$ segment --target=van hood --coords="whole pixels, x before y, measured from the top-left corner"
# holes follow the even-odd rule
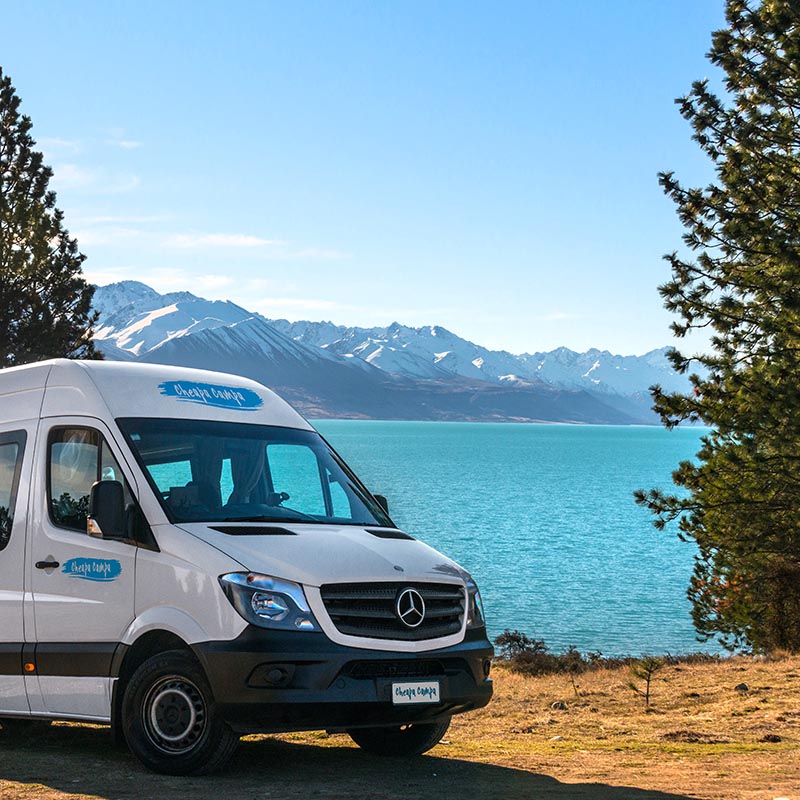
[[[181,523],[179,527],[223,552],[240,563],[246,570],[281,578],[316,587],[329,583],[376,581],[466,581],[467,573],[458,564],[422,542],[411,538],[385,538],[370,531],[395,535],[400,532],[394,530],[332,525],[292,524],[271,525],[239,523]]]

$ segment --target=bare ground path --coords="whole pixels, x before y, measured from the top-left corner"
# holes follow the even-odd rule
[[[174,778],[150,774],[122,747],[114,746],[107,728],[58,724],[34,742],[19,742],[0,735],[0,799],[5,800],[77,800],[81,798],[179,800],[331,799],[471,800],[475,799],[678,800],[689,798],[756,800],[800,799],[800,659],[766,662],[738,659],[730,662],[666,668],[653,683],[654,706],[648,711],[628,687],[626,670],[606,670],[579,677],[577,696],[565,676],[526,678],[497,669],[497,697],[488,708],[456,720],[442,743],[421,760],[399,761],[369,756],[352,746],[348,737],[316,733],[246,738],[227,772],[203,778]],[[734,688],[746,681],[747,692]],[[560,700],[567,708],[551,708]]]
[[[5,750],[0,775],[0,798],[31,800],[91,797],[118,800],[157,798],[173,800],[204,800],[212,798],[279,798],[286,800],[305,798],[404,798],[570,798],[585,800],[677,800],[684,795],[602,784],[566,784],[550,776],[518,768],[432,756],[410,763],[365,755],[348,746],[326,747],[276,740],[243,743],[231,768],[223,775],[189,779],[153,775],[142,769],[123,748],[112,747],[107,730],[84,728],[80,730],[54,729],[40,747],[15,747]]]

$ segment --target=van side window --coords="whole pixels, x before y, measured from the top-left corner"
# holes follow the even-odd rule
[[[0,434],[0,551],[6,547],[10,539],[13,522],[14,511],[26,436],[24,431]]]
[[[119,465],[101,434],[96,430],[85,428],[59,428],[50,433],[48,469],[49,502],[52,522],[58,526],[85,532],[86,528],[91,487],[97,481],[118,481],[123,484],[126,504],[131,501],[131,493]]]

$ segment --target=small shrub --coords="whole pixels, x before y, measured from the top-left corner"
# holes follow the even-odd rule
[[[514,671],[530,675],[561,674],[568,673],[575,695],[579,695],[574,677],[587,671],[626,663],[626,659],[611,659],[603,657],[601,652],[591,652],[585,655],[572,645],[560,653],[551,652],[543,640],[532,638],[520,631],[507,629],[494,640],[499,650],[499,659]]]
[[[669,666],[702,664],[711,663],[719,663],[722,657],[718,654],[714,654],[706,652],[696,652],[687,654],[677,655],[673,655],[669,653],[663,656],[664,663]]]
[[[511,661],[523,654],[533,652],[545,652],[547,649],[543,640],[537,640],[529,637],[524,633],[518,630],[512,631],[506,628],[495,640],[495,644],[500,650],[500,658]]]
[[[643,697],[647,708],[650,706],[651,682],[655,673],[662,669],[665,665],[665,659],[651,656],[644,656],[643,658],[631,664],[630,670],[632,678],[628,685],[633,691]],[[644,681],[644,690],[636,685],[635,678]]]
[[[578,689],[575,679],[577,675],[602,669],[614,669],[622,667],[640,670],[642,663],[653,657],[644,657],[640,659],[630,656],[605,656],[599,651],[593,651],[583,654],[574,645],[559,653],[552,652],[543,640],[530,637],[522,631],[507,629],[493,641],[498,650],[497,660],[513,671],[533,676],[552,674],[568,674],[574,691],[578,696]],[[664,666],[690,665],[708,663],[718,663],[722,657],[714,654],[700,652],[681,655],[667,654],[655,660]],[[642,695],[647,696],[647,685]]]

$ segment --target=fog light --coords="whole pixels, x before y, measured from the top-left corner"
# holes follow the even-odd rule
[[[486,659],[483,663],[483,671],[485,678],[489,677],[491,670],[491,659]]]
[[[270,664],[268,663],[257,666],[250,675],[247,681],[247,685],[253,688],[283,688],[289,686],[295,673],[295,665],[286,663],[282,664]]]

